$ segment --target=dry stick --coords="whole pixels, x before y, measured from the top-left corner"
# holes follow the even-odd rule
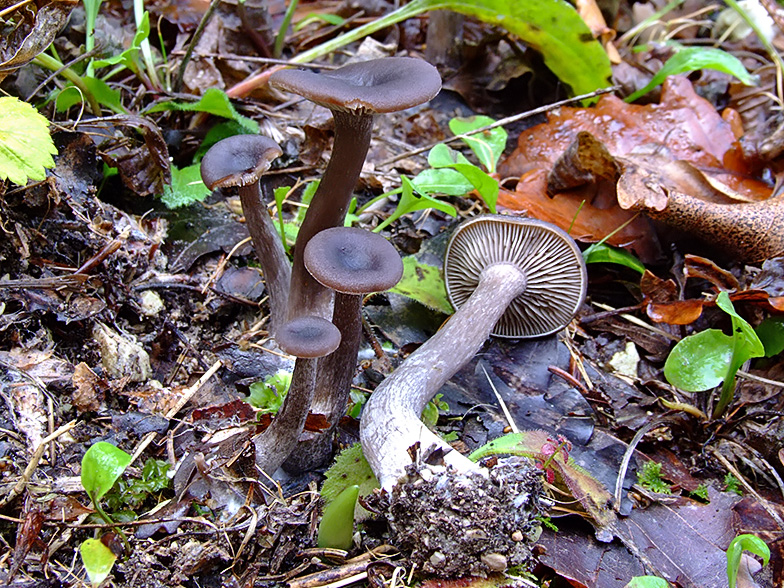
[[[620,90],[620,86],[611,86],[611,87],[600,89],[593,92],[577,96],[547,105],[522,113],[501,119],[493,123],[466,133],[460,134],[432,144],[403,153],[383,161],[376,165],[379,167],[385,166],[404,158],[423,153],[442,143],[447,144],[506,125],[571,104]]]
[[[49,443],[53,441],[76,426],[78,421],[72,421],[59,428],[40,442],[20,478],[11,490],[7,496],[0,501],[0,507],[4,506],[19,495],[25,488],[29,482],[41,459]]]
[[[506,418],[512,433],[516,434],[520,432],[505,402],[498,391],[494,383],[488,373],[483,363],[480,363],[480,366]]]
[[[202,376],[197,382],[185,391],[177,402],[163,417],[170,419],[176,415],[206,383],[217,371],[222,365],[222,360],[217,360]],[[130,465],[135,461],[148,446],[156,436],[157,432],[148,432],[145,436],[139,443],[131,458]]]
[[[776,522],[782,530],[784,528],[784,522],[775,510],[771,506],[768,501],[758,494],[754,488],[750,485],[740,473],[716,448],[712,448],[711,452],[726,469],[742,484],[746,491],[755,497],[759,503]]]
[[[664,419],[656,419],[646,424],[642,427],[637,432],[629,444],[624,454],[616,481],[614,496],[615,501],[614,508],[616,512],[620,512],[620,508],[622,499],[623,481],[626,475],[630,461],[636,447],[645,435],[656,426],[661,423]]]

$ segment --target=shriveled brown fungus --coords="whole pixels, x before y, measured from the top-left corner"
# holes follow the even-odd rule
[[[423,60],[404,57],[392,57],[349,64],[334,70],[319,73],[307,70],[282,70],[274,73],[269,79],[272,86],[298,94],[333,111],[335,134],[332,156],[298,234],[295,249],[289,305],[289,319],[302,314],[329,315],[330,292],[309,275],[303,264],[304,250],[309,240],[324,229],[341,226],[369,147],[374,114],[400,111],[423,103],[434,97],[442,87],[438,70]]]

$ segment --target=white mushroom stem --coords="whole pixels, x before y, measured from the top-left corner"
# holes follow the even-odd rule
[[[422,410],[444,384],[477,353],[510,303],[526,290],[526,276],[516,265],[509,263],[496,263],[482,270],[477,288],[466,302],[439,331],[404,361],[373,393],[363,411],[361,420],[360,435],[364,454],[383,488],[390,491],[404,473],[405,467],[412,462],[407,449],[419,441],[422,452],[435,446],[448,450],[444,461],[461,471],[480,470],[478,466],[456,451],[426,427],[420,420]]]

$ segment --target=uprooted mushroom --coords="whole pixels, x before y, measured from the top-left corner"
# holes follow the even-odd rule
[[[522,562],[530,555],[523,539],[530,534],[532,522],[523,512],[536,509],[537,476],[528,468],[505,465],[500,471],[488,471],[459,454],[420,421],[421,411],[448,379],[477,353],[489,335],[514,338],[535,337],[556,332],[569,323],[585,297],[586,271],[579,249],[568,235],[557,227],[535,220],[493,215],[479,217],[464,224],[453,234],[446,252],[444,274],[450,300],[459,309],[435,335],[405,360],[373,393],[362,414],[360,433],[363,451],[387,496],[382,501],[399,544],[413,549],[413,558],[429,572],[444,575],[491,572]],[[418,464],[412,464],[411,448],[418,448]],[[428,466],[434,461],[442,461],[444,465]]]

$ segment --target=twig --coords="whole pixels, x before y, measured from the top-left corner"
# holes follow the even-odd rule
[[[376,167],[382,167],[402,159],[428,151],[440,143],[448,144],[498,127],[505,126],[509,124],[571,104],[613,92],[620,89],[620,86],[611,86],[611,87],[600,89],[593,92],[577,96],[498,120],[493,123],[466,133],[460,134],[435,143],[400,154],[379,163]]]
[[[72,421],[59,428],[50,435],[41,441],[32,455],[28,464],[20,478],[11,490],[7,496],[0,501],[0,507],[3,507],[15,498],[25,489],[38,465],[49,443],[53,441],[76,426],[78,421]]]
[[[200,390],[206,383],[222,366],[222,360],[217,360],[202,376],[197,382],[185,391],[175,405],[164,415],[166,419],[171,419],[188,403],[198,390]],[[153,431],[146,434],[144,438],[139,443],[131,458],[129,465],[133,463],[149,445],[158,433]]]
[[[489,375],[485,367],[483,362],[480,361],[479,364],[498,402],[513,433],[518,433],[520,432],[505,402],[501,396]]]
[[[630,461],[636,447],[645,435],[656,426],[663,421],[660,419],[656,419],[644,425],[635,435],[629,444],[624,454],[616,481],[614,495],[615,501],[614,508],[616,512],[620,512],[620,508],[622,499],[623,484]]]

